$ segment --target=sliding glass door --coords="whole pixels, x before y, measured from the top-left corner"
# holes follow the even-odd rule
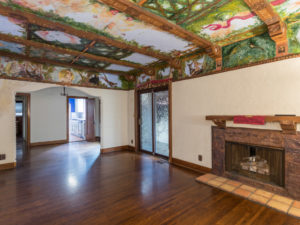
[[[144,93],[140,94],[140,135],[141,139],[140,140],[141,148],[143,151],[152,152],[153,150],[153,142],[152,138],[153,134],[152,123],[152,93]]]
[[[169,155],[169,103],[168,90],[149,90],[151,91],[141,93],[139,94],[140,118],[139,116],[140,132],[140,150],[163,156],[168,157]]]

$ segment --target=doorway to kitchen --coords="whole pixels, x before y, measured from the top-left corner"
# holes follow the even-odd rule
[[[68,119],[69,123],[68,124],[69,130],[68,134],[69,138],[69,142],[83,141],[86,140],[86,98],[78,97],[68,97],[68,115],[69,115]]]

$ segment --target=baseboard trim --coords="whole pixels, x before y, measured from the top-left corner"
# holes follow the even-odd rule
[[[16,168],[16,162],[14,162],[12,163],[0,164],[0,171],[5,170],[13,169]]]
[[[211,168],[206,167],[202,166],[189,162],[175,158],[172,158],[172,164],[177,166],[192,170],[197,172],[204,173],[209,173],[211,172]]]
[[[30,147],[42,146],[49,145],[54,145],[65,144],[69,142],[66,140],[56,140],[54,141],[38,142],[34,143],[30,143]]]
[[[123,145],[125,146],[120,146],[108,148],[105,148],[101,149],[101,153],[103,154],[108,153],[122,151],[135,151],[135,147],[127,145]]]

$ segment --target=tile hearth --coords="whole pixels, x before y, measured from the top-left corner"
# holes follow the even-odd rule
[[[278,195],[271,192],[266,191],[243,184],[240,182],[221,177],[209,173],[204,175],[203,175],[196,178],[196,181],[203,183],[222,190],[229,192],[258,203],[269,207],[284,213],[300,218],[300,201]]]

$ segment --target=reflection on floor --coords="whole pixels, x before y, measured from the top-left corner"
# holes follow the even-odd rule
[[[170,165],[166,160],[162,161],[148,154],[137,154],[129,152],[119,152],[100,155],[99,143],[74,142],[65,145],[55,146],[36,147],[30,150],[29,156],[24,160],[23,167],[7,171],[0,171],[0,185],[1,189],[0,208],[0,224],[11,225],[21,225],[41,224],[45,225],[60,224],[111,224],[182,224],[213,225],[211,224],[230,225],[240,224],[249,225],[264,225],[269,224],[284,225],[295,225],[300,224],[300,220],[232,194],[194,181],[198,174]]]
[[[17,167],[21,167],[23,166],[23,162],[25,161],[29,154],[28,153],[27,145],[25,140],[23,138],[17,137],[16,148],[16,157]]]
[[[84,139],[71,134],[69,136],[69,142],[83,141],[84,141]]]

